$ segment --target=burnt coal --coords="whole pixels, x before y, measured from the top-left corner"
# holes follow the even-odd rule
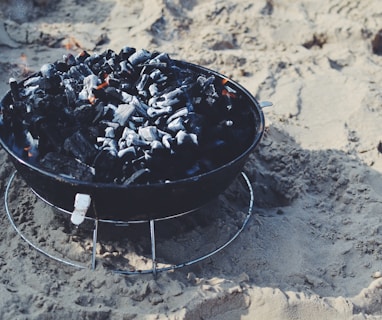
[[[53,173],[79,180],[122,184],[126,185],[178,180],[208,172],[236,158],[250,145],[254,129],[247,109],[239,107],[245,102],[243,97],[232,88],[227,79],[217,79],[213,74],[196,72],[190,68],[171,59],[168,54],[125,47],[118,54],[111,50],[91,55],[84,51],[77,56],[65,55],[62,60],[43,65],[40,71],[20,83],[10,79],[12,101],[3,108],[3,125],[13,136],[14,150],[30,150],[23,154],[25,159]]]
[[[98,150],[95,145],[91,140],[91,136],[87,132],[83,130],[78,130],[72,134],[72,135],[65,139],[63,147],[69,156],[70,155],[84,163],[91,164],[99,151]]]
[[[56,173],[60,173],[60,175],[66,176],[70,178],[77,179],[90,182],[94,180],[94,170],[90,167],[72,157],[65,155],[61,153],[49,152],[43,157],[40,161],[41,166],[47,169],[52,172]]]

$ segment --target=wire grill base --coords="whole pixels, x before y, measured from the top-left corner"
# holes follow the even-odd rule
[[[177,218],[188,213],[184,213],[177,215],[159,219],[136,221],[125,221],[103,220],[86,217],[86,219],[91,220],[94,225],[92,232],[92,251],[90,265],[90,269],[95,270],[97,258],[96,251],[96,246],[98,241],[98,227],[100,223],[111,224],[120,227],[124,227],[139,223],[148,223],[150,228],[151,255],[152,263],[151,269],[135,270],[120,270],[122,269],[111,270],[115,273],[126,275],[141,274],[148,274],[152,273],[155,276],[158,272],[169,271],[192,265],[208,258],[223,250],[235,240],[245,228],[252,214],[254,199],[253,190],[249,179],[245,173],[241,171],[241,176],[244,180],[250,197],[248,207],[247,213],[238,230],[225,242],[213,250],[195,259],[176,264],[171,264],[165,267],[158,267],[156,251],[156,246],[155,223],[160,221]],[[7,184],[4,196],[5,208],[8,218],[12,226],[19,236],[31,247],[49,258],[61,263],[74,267],[84,269],[89,267],[79,263],[61,258],[48,252],[30,240],[20,229],[17,225],[9,205],[9,195],[12,184],[18,171],[14,171]],[[65,214],[70,215],[71,213],[50,203],[34,192],[40,199],[60,212]]]

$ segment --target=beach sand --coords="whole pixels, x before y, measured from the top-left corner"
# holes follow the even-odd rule
[[[7,217],[4,202],[0,203],[0,281],[0,319],[9,319],[334,319],[382,319],[382,159],[378,147],[381,140],[382,106],[382,52],[382,45],[377,35],[382,28],[382,8],[378,0],[328,0],[204,1],[116,0],[2,1],[0,20],[0,93],[7,93],[9,77],[21,80],[48,62],[56,61],[69,52],[75,54],[83,50],[95,53],[111,48],[117,52],[124,46],[167,52],[172,58],[189,61],[217,71],[240,83],[260,101],[272,101],[274,106],[263,109],[266,121],[265,134],[244,168],[254,191],[253,213],[246,227],[236,240],[219,253],[198,263],[173,271],[141,275],[119,275],[110,270],[124,267],[151,268],[149,229],[147,225],[131,225],[117,231],[106,230],[97,245],[96,268],[91,271],[90,264],[92,247],[91,226],[75,229],[68,220],[37,198],[18,176],[9,189],[9,207],[22,232],[46,251],[85,266],[78,268],[59,263],[32,249],[13,229]],[[239,176],[228,190],[203,209],[180,219],[158,222],[157,254],[159,266],[192,260],[222,244],[236,231],[247,214],[249,197],[245,184]],[[10,177],[15,170],[4,150],[0,150],[0,187],[2,198]]]

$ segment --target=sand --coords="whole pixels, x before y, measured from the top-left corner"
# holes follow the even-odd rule
[[[378,149],[382,116],[382,56],[372,51],[378,44],[375,37],[382,26],[382,8],[378,0],[339,0],[193,1],[70,0],[52,1],[2,0],[0,4],[0,88],[3,96],[8,89],[9,76],[21,80],[47,62],[53,62],[69,52],[101,52],[108,48],[118,51],[124,46],[169,52],[172,58],[186,60],[219,71],[243,85],[260,101],[273,101],[273,107],[264,109],[266,129],[263,139],[251,156],[244,169],[251,182],[255,196],[253,213],[245,229],[234,242],[216,255],[193,265],[156,275],[120,275],[112,272],[113,268],[151,268],[148,225],[131,225],[122,230],[104,232],[97,246],[96,269],[91,271],[91,225],[75,229],[68,220],[37,198],[18,176],[9,190],[9,206],[21,230],[43,249],[86,267],[78,268],[59,263],[32,249],[13,229],[7,217],[3,200],[0,205],[0,281],[0,319],[290,319],[382,319],[382,157]],[[228,190],[205,208],[179,220],[158,223],[157,255],[160,266],[191,260],[223,243],[240,225],[248,209],[248,191],[240,176]],[[14,168],[4,151],[0,150],[0,188],[2,196]]]

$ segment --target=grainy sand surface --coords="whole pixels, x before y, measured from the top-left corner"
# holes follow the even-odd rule
[[[2,200],[0,204],[0,319],[297,319],[382,319],[382,157],[377,149],[381,140],[382,106],[382,45],[376,36],[382,28],[382,7],[379,0],[332,0],[314,1],[268,0],[264,1],[156,0],[68,0],[54,1],[2,0],[0,19],[0,89],[3,96],[7,91],[10,76],[21,80],[45,63],[60,59],[65,53],[101,52],[108,48],[118,51],[124,46],[169,52],[172,58],[186,60],[218,71],[242,84],[260,101],[272,100],[274,107],[265,109],[266,133],[244,168],[251,181],[255,196],[253,214],[247,226],[237,239],[223,251],[199,263],[171,272],[160,273],[155,280],[152,275],[122,276],[111,272],[110,268],[128,267],[151,268],[148,226],[129,226],[126,230],[111,231],[106,229],[97,246],[97,266],[95,272],[89,269],[92,246],[90,226],[75,229],[67,220],[38,199],[18,176],[9,191],[9,206],[21,230],[44,250],[86,266],[83,270],[61,264],[31,249],[10,226]],[[157,253],[160,266],[192,259],[225,242],[247,214],[248,194],[245,184],[239,177],[226,192],[200,211],[176,221],[158,223]],[[2,199],[8,181],[14,169],[5,152],[0,149],[0,188]]]

